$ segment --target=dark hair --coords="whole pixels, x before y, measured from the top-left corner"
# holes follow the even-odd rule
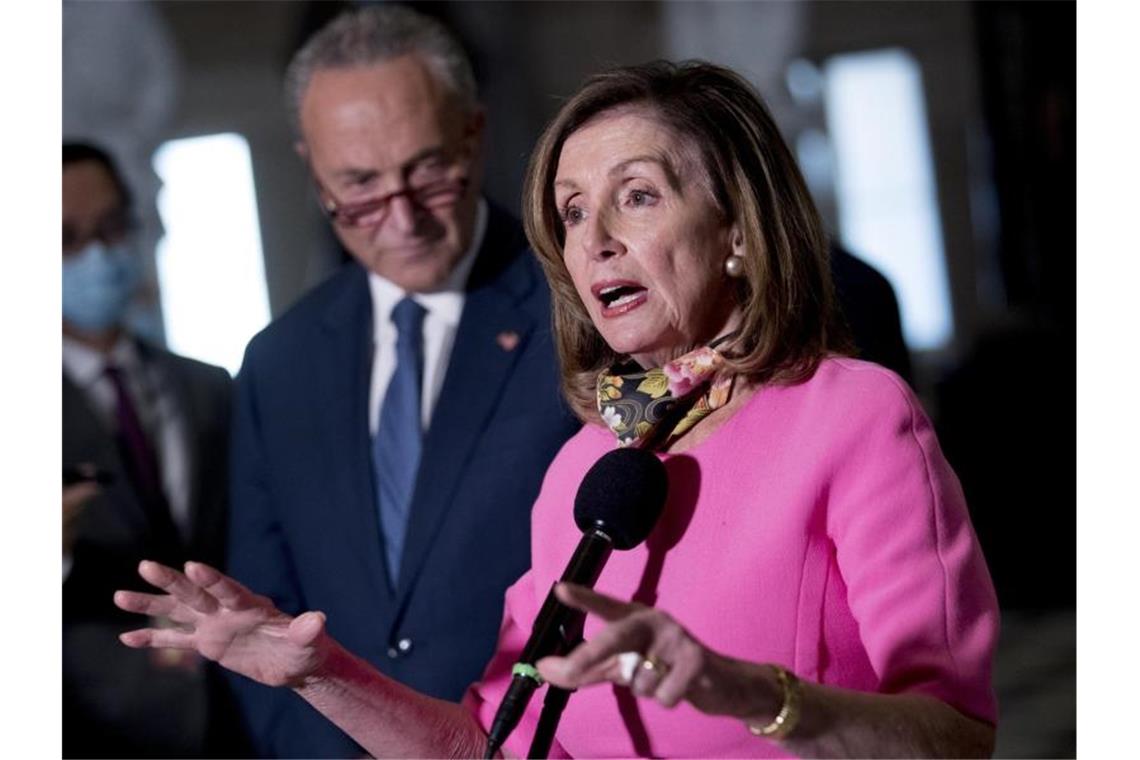
[[[131,193],[115,162],[109,153],[103,149],[91,143],[74,141],[63,143],[63,167],[80,162],[91,161],[97,163],[105,169],[119,193],[122,200],[123,207],[129,209],[133,201]]]
[[[563,389],[576,413],[587,422],[597,419],[594,394],[597,373],[622,359],[602,340],[582,304],[563,261],[564,229],[554,200],[553,185],[563,145],[570,135],[598,115],[618,109],[641,109],[690,145],[699,155],[713,199],[727,221],[738,226],[744,242],[744,273],[737,292],[742,311],[741,331],[726,350],[730,368],[756,382],[794,383],[809,377],[828,352],[849,350],[849,340],[838,313],[829,269],[827,240],[818,215],[796,163],[759,95],[746,80],[727,68],[695,60],[679,64],[658,61],[616,69],[591,77],[548,124],[532,155],[525,184],[523,212],[527,235],[544,268],[552,289],[554,326],[561,365]]]

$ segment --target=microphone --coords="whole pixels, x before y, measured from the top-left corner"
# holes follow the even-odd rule
[[[657,457],[643,449],[621,448],[604,454],[587,472],[576,495],[574,510],[575,523],[584,534],[560,580],[592,588],[613,550],[629,550],[647,538],[663,509],[667,493],[667,478],[664,466]],[[485,758],[493,757],[519,722],[533,693],[542,684],[534,664],[543,657],[564,654],[580,640],[586,614],[562,604],[551,589],[535,621],[532,632],[513,670],[512,682],[491,724]]]

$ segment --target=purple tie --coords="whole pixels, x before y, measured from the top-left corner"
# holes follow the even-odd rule
[[[116,413],[117,442],[136,492],[158,539],[172,548],[180,543],[162,488],[157,457],[143,428],[120,368],[108,365],[104,372],[114,388],[116,399]]]

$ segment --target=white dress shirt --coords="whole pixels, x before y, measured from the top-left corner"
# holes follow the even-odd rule
[[[62,349],[63,372],[84,393],[97,417],[104,423],[108,432],[113,435],[116,430],[116,395],[112,381],[104,373],[109,363],[121,370],[137,414],[158,459],[163,489],[175,524],[184,539],[188,539],[191,533],[189,494],[191,471],[189,434],[184,410],[160,368],[143,360],[133,340],[125,336],[118,341],[107,356],[64,335]]]
[[[373,307],[374,324],[373,329],[374,345],[369,406],[369,428],[372,435],[376,434],[380,407],[395,368],[396,358],[396,330],[391,321],[392,310],[400,300],[409,295],[426,310],[423,323],[423,354],[424,362],[421,393],[421,418],[423,430],[428,431],[433,410],[442,388],[465,299],[465,286],[486,232],[488,212],[486,201],[481,198],[477,208],[473,236],[469,247],[441,288],[431,293],[408,293],[398,286],[370,271],[369,282]]]

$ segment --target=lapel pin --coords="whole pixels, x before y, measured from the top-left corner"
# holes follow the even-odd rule
[[[498,334],[496,339],[498,344],[504,351],[508,352],[512,351],[517,347],[519,340],[519,336],[517,332],[513,331],[503,331]]]

